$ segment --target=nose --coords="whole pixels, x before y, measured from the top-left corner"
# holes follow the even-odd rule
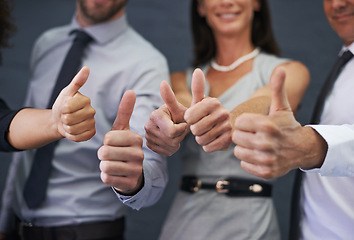
[[[347,3],[347,0],[332,0],[332,7],[335,9],[339,9],[345,7]]]
[[[233,4],[234,0],[221,0],[220,3],[221,1],[221,5],[225,6],[229,6]]]

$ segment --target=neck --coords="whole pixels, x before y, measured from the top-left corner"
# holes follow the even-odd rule
[[[103,22],[96,22],[93,20],[86,17],[82,13],[79,8],[79,6],[77,6],[76,17],[76,19],[80,26],[83,28],[91,26],[98,24],[107,22],[115,20],[123,16],[125,12],[125,8],[123,8],[119,11],[113,16],[109,19]]]
[[[349,42],[344,42],[345,46],[348,47],[354,42],[354,41],[347,41]]]
[[[249,53],[254,50],[255,47],[253,45],[249,37],[240,38],[230,37],[215,37],[216,45],[216,50],[217,48],[215,59],[218,64],[226,66],[231,64],[232,63],[237,59]]]

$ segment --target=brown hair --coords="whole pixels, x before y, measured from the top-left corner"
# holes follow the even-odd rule
[[[202,65],[208,62],[215,56],[216,52],[216,46],[212,31],[206,21],[205,17],[201,17],[198,12],[198,0],[192,0],[191,13],[191,20],[192,30],[194,49],[194,59],[192,65],[195,67]],[[266,0],[259,0],[261,5],[260,11],[255,11],[252,26],[251,40],[254,46],[260,47],[262,51],[279,56],[280,54],[280,49],[275,39],[271,23],[271,19],[269,7]]]
[[[2,56],[1,49],[5,48],[10,46],[9,41],[8,43],[9,38],[13,35],[16,29],[12,22],[11,12],[12,8],[10,6],[9,1],[5,0],[0,0],[0,65],[2,62]]]

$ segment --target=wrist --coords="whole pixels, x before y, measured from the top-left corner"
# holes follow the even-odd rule
[[[135,188],[127,190],[122,191],[122,190],[116,187],[114,187],[115,190],[118,194],[126,196],[133,196],[135,195],[143,188],[144,184],[144,174],[142,173],[139,177]]]
[[[51,121],[49,123],[48,129],[50,129],[49,136],[50,134],[50,137],[56,140],[58,140],[65,137],[65,135],[61,134],[60,129],[60,122],[55,115],[56,114],[52,111],[54,110],[49,110],[51,115]]]
[[[305,140],[302,144],[306,147],[305,153],[306,153],[305,157],[302,159],[301,163],[300,168],[307,170],[315,168],[319,168],[321,167],[323,163],[327,153],[328,147],[327,143],[318,132],[314,129],[308,126],[306,126],[301,128],[304,132]]]

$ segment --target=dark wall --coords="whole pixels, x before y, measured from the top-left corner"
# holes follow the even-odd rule
[[[329,26],[323,12],[322,1],[296,0],[269,0],[273,16],[273,24],[277,39],[281,45],[283,56],[301,61],[310,68],[312,80],[297,117],[301,123],[306,124],[309,120],[314,103],[320,87],[326,76],[341,45],[341,41],[336,36]],[[12,40],[14,47],[4,52],[4,63],[0,70],[0,96],[6,100],[12,108],[20,107],[24,100],[29,77],[28,64],[32,45],[39,34],[49,28],[68,23],[72,18],[75,6],[73,0],[14,0],[14,14],[18,32]],[[189,25],[189,0],[129,0],[127,12],[130,22],[142,35],[150,41],[167,57],[171,71],[182,70],[189,65],[191,57],[191,47]],[[176,191],[180,167],[177,154],[169,160],[170,181],[163,197],[155,206],[138,211],[130,211],[127,227],[127,240],[153,240],[157,238],[162,223]],[[293,174],[291,173],[277,180],[274,197],[284,240],[288,229],[289,204]],[[7,168],[10,162],[10,154],[0,152],[0,189],[2,189],[6,178]]]

